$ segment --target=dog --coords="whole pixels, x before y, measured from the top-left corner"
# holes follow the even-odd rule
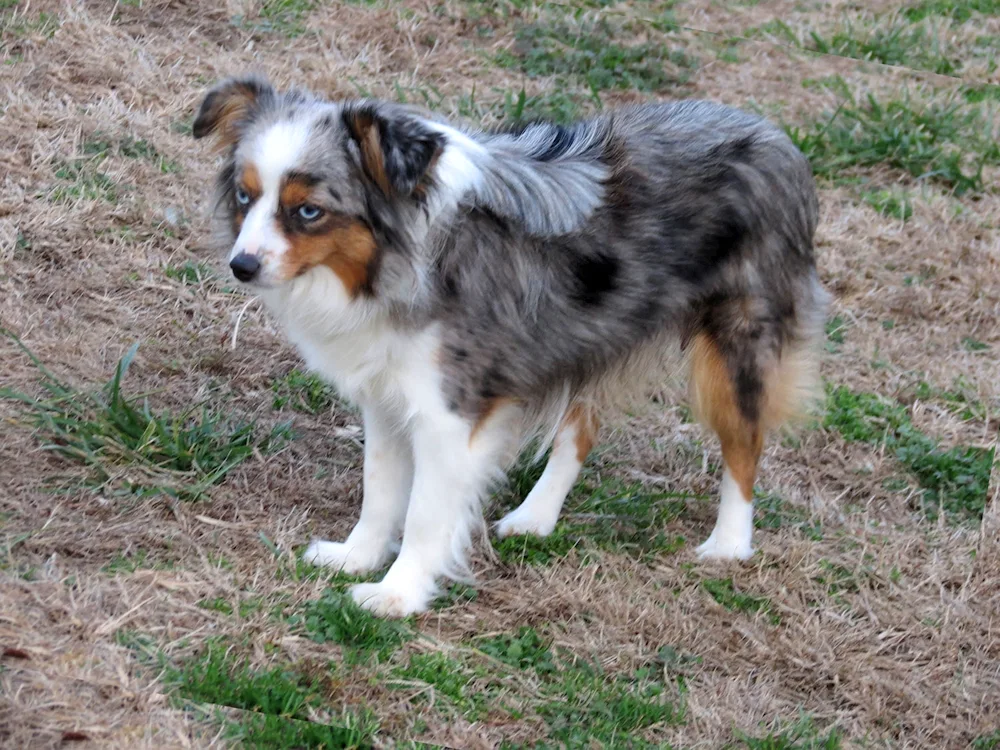
[[[498,535],[551,533],[608,409],[646,393],[680,352],[689,367],[693,411],[720,438],[724,467],[717,523],[697,552],[700,557],[743,560],[752,556],[753,486],[766,434],[797,414],[816,379],[816,349],[829,299],[817,277],[813,248],[819,206],[808,161],[783,132],[756,115],[711,102],[688,101],[630,106],[566,126],[541,121],[481,132],[462,128],[411,107],[374,100],[330,102],[302,90],[279,91],[263,78],[248,76],[221,81],[206,94],[192,127],[195,139],[213,135],[223,154],[214,217],[233,275],[264,302],[310,367],[361,408],[364,431],[363,499],[359,520],[344,542],[313,540],[303,559],[357,575],[379,570],[396,557],[380,582],[354,585],[353,600],[379,616],[404,616],[425,610],[438,594],[440,580],[468,576],[467,557],[489,488],[530,439],[552,449],[540,479],[521,505],[498,522]]]

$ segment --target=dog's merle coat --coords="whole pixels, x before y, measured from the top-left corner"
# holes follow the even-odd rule
[[[561,418],[573,403],[599,406],[610,382],[613,389],[629,382],[628,369],[644,369],[651,355],[672,342],[706,351],[707,372],[725,371],[722,391],[708,375],[701,389],[713,399],[732,400],[737,413],[707,418],[717,432],[756,463],[760,431],[770,425],[775,401],[793,397],[774,393],[777,371],[808,348],[820,330],[827,296],[817,281],[812,242],[819,212],[809,165],[785,134],[760,117],[705,101],[630,106],[569,126],[535,123],[494,131],[463,131],[410,108],[374,101],[327,103],[302,92],[279,93],[257,79],[224,82],[207,97],[193,129],[197,137],[216,131],[229,148],[219,181],[223,237],[232,245],[239,232],[234,181],[267,132],[284,123],[297,124],[307,140],[293,168],[322,193],[326,213],[360,224],[373,238],[355,305],[365,313],[350,325],[378,322],[396,331],[434,331],[442,394],[448,409],[473,426],[487,418],[498,403],[514,404],[526,414]],[[293,311],[296,281],[278,278],[264,297],[316,340],[333,341],[347,325],[337,315],[317,309]],[[745,441],[722,423],[753,433]],[[779,387],[795,388],[799,374]]]

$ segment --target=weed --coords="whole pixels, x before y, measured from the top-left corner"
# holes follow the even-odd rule
[[[180,265],[168,265],[164,267],[164,273],[167,277],[187,285],[194,286],[201,284],[210,279],[214,276],[212,269],[208,264],[201,262],[186,261]]]
[[[755,738],[741,733],[737,734],[741,746],[749,750],[837,750],[841,748],[840,732],[834,726],[825,732],[817,727],[809,716],[804,716],[791,727],[782,731],[769,733],[763,737]]]
[[[99,487],[116,486],[129,493],[142,495],[162,493],[191,500],[201,497],[209,487],[223,480],[231,470],[258,451],[274,450],[284,442],[288,434],[284,427],[275,428],[268,434],[259,437],[253,424],[230,426],[223,416],[199,404],[177,415],[169,411],[153,412],[146,397],[127,397],[122,390],[122,382],[139,346],[134,344],[117,364],[113,378],[100,389],[90,392],[81,391],[57,378],[10,332],[0,329],[2,333],[13,340],[39,370],[44,395],[37,398],[9,388],[0,389],[0,397],[16,400],[25,405],[28,422],[42,437],[44,448],[88,467],[91,474],[90,483]]]
[[[981,341],[971,337],[963,337],[962,344],[965,349],[972,352],[984,351],[990,349],[989,345]]]
[[[530,77],[555,76],[570,77],[583,83],[593,92],[610,89],[630,89],[652,92],[668,90],[686,82],[690,71],[695,65],[694,61],[680,50],[671,50],[665,43],[647,42],[623,46],[613,41],[619,30],[613,28],[607,19],[602,17],[599,21],[570,24],[562,21],[551,24],[531,24],[519,28],[516,33],[516,52],[502,54],[498,62],[505,67],[516,67]]]
[[[980,103],[986,101],[1000,101],[1000,85],[996,84],[980,84],[978,85],[966,85],[961,88],[961,92],[966,101],[970,103]]]
[[[831,347],[831,345],[842,345],[844,342],[844,333],[847,327],[845,319],[842,316],[838,315],[827,321],[825,328],[828,345],[828,349],[835,351],[837,347]]]
[[[334,642],[340,644],[354,658],[363,658],[375,654],[382,661],[405,642],[413,637],[413,633],[404,623],[380,618],[357,606],[348,592],[328,588],[318,600],[307,602],[303,614],[291,617],[290,621],[293,625],[301,624],[312,639],[318,642]]]
[[[993,461],[993,449],[958,446],[945,450],[939,447],[936,441],[913,426],[906,408],[870,393],[857,393],[843,386],[829,389],[824,426],[838,431],[848,441],[885,445],[915,477],[923,489],[922,511],[931,518],[936,517],[938,505],[955,516],[981,520],[985,507],[990,473]]]
[[[118,200],[119,190],[117,183],[103,172],[97,171],[91,163],[67,162],[56,168],[55,175],[62,183],[54,187],[49,194],[49,200],[56,203],[72,203],[79,200],[99,200],[109,203],[114,203]]]
[[[131,553],[119,553],[108,563],[101,570],[109,574],[125,573],[130,574],[140,569],[169,569],[173,567],[173,563],[167,562],[156,562],[148,560],[148,551],[144,549],[138,549]]]
[[[551,651],[549,641],[543,640],[534,628],[525,626],[520,628],[516,635],[504,634],[478,640],[476,645],[479,650],[516,669],[523,670],[531,669],[540,674],[547,674],[556,670]]]
[[[749,613],[765,613],[772,624],[780,624],[780,616],[774,612],[773,603],[767,597],[758,597],[737,591],[731,578],[725,579],[707,579],[702,582],[703,587],[717,602],[728,610]]]
[[[903,221],[909,220],[914,212],[909,195],[906,191],[885,189],[865,190],[861,195],[863,202],[875,209],[881,215]]]
[[[879,26],[865,30],[859,30],[848,24],[826,39],[815,32],[810,32],[813,50],[823,53],[928,71],[944,75],[955,75],[961,66],[961,58],[955,54],[949,54],[942,49],[939,36],[928,32],[927,28],[897,21],[886,26]]]
[[[1000,746],[1000,728],[990,733],[981,735],[974,739],[971,746],[973,750],[997,750]]]
[[[374,747],[371,738],[377,726],[374,720],[367,713],[360,718],[346,709],[339,718],[336,726],[266,714],[248,712],[236,719],[225,720],[225,738],[234,742],[238,747],[259,750],[300,750],[304,748],[336,748],[340,750],[349,750]]]
[[[783,528],[792,527],[797,529],[807,538],[814,541],[819,541],[823,539],[821,527],[818,521],[811,521],[806,511],[789,504],[775,493],[755,495],[754,504],[754,522],[755,528]]]
[[[946,186],[957,194],[984,189],[983,172],[985,166],[1000,163],[1000,145],[993,139],[978,110],[964,110],[960,103],[941,104],[936,102],[917,109],[906,99],[881,103],[870,93],[861,105],[846,99],[833,115],[804,129],[793,127],[786,128],[790,137],[809,159],[817,177],[840,179],[844,170],[885,164],[906,173],[919,180],[926,180]]]
[[[333,389],[318,376],[311,373],[306,373],[293,369],[283,377],[275,379],[272,384],[273,397],[272,406],[275,410],[280,410],[287,406],[294,410],[314,415],[329,411],[335,402],[335,395]]]

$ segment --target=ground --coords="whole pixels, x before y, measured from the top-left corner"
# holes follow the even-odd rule
[[[1000,499],[991,472],[1000,416],[1000,215],[998,134],[1000,22],[997,0],[884,0],[877,2],[590,2],[584,3],[272,0],[258,2],[0,0],[0,355],[3,366],[0,449],[0,744],[6,747],[393,747],[425,742],[461,747],[1000,748]],[[544,541],[516,538],[477,551],[475,586],[453,586],[434,612],[393,624],[369,618],[344,597],[349,579],[315,571],[299,559],[311,537],[343,538],[359,511],[362,437],[357,413],[310,375],[259,306],[230,287],[205,221],[216,157],[189,136],[194,109],[211,82],[249,68],[335,96],[374,95],[416,103],[482,125],[541,115],[564,120],[629,100],[705,97],[760,111],[786,127],[813,163],[823,204],[817,246],[821,278],[835,296],[824,352],[825,400],[815,418],[769,445],[757,486],[757,555],[744,564],[697,563],[693,549],[712,530],[720,452],[671,387],[605,430],[553,536]],[[523,497],[539,469],[522,462],[487,510],[492,522]]]

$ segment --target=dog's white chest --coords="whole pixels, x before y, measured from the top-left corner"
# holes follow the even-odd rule
[[[437,364],[437,336],[430,330],[416,333],[398,331],[382,324],[353,332],[320,339],[290,329],[289,334],[310,368],[333,383],[342,395],[355,402],[376,401],[403,417],[441,404],[440,373]]]

